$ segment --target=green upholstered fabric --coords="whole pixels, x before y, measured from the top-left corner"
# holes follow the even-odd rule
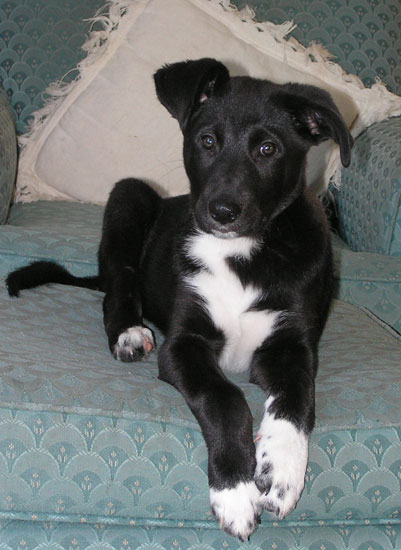
[[[0,82],[8,94],[16,115],[18,132],[24,132],[32,113],[43,105],[43,92],[48,85],[63,78],[68,82],[77,76],[76,65],[84,56],[81,46],[86,40],[92,24],[88,19],[94,16],[95,12],[105,4],[105,0],[87,0],[83,2],[63,0],[1,0],[0,5]]]
[[[46,548],[57,550],[170,550],[384,550],[398,550],[401,531],[398,525],[362,525],[358,526],[340,525],[324,525],[317,527],[311,527],[304,525],[283,529],[278,526],[257,531],[251,538],[250,542],[241,544],[216,529],[207,529],[203,527],[189,528],[182,526],[178,528],[162,528],[158,526],[148,527],[75,524],[73,526],[59,522],[3,521],[4,528],[0,532],[1,539],[9,550],[23,550],[29,542],[29,550],[39,550]]]
[[[119,364],[109,354],[102,324],[102,293],[54,284],[26,292],[19,299],[7,298],[3,283],[0,295],[1,324],[0,383],[0,541],[13,540],[11,548],[16,548],[24,529],[32,528],[30,548],[38,547],[40,540],[75,536],[84,549],[102,537],[112,537],[114,547],[125,547],[119,536],[127,536],[132,548],[169,548],[239,548],[239,542],[219,531],[210,513],[208,500],[206,447],[198,426],[182,397],[175,389],[157,379],[156,354],[136,365]],[[320,542],[327,548],[348,548],[346,544],[359,530],[358,541],[374,540],[377,548],[390,548],[391,538],[399,536],[401,505],[401,422],[399,399],[401,388],[401,340],[396,334],[370,317],[366,312],[342,302],[336,302],[320,345],[320,369],[317,381],[317,425],[312,437],[305,491],[295,511],[286,520],[278,522],[266,512],[258,531],[242,548],[299,548]],[[244,392],[255,418],[255,434],[263,411],[264,394],[243,375],[232,376]]]
[[[365,307],[396,330],[401,334],[401,263],[399,257],[395,257],[366,252],[354,252],[336,234],[332,235],[336,281],[336,296],[345,301]]]
[[[336,61],[349,73],[358,75],[367,87],[375,83],[378,76],[393,93],[401,94],[401,6],[399,0],[335,0],[328,2],[317,2],[313,0],[245,0],[233,0],[234,4],[242,7],[248,4],[253,7],[259,20],[269,20],[276,23],[292,20],[298,25],[291,35],[307,46],[313,41],[323,44],[333,55]]]
[[[29,545],[29,550],[40,550],[44,548],[54,550],[188,550],[397,550],[400,546],[401,529],[395,524],[349,526],[348,524],[338,525],[322,525],[318,527],[310,527],[304,524],[282,529],[279,525],[260,529],[252,536],[250,542],[241,544],[217,529],[207,529],[202,526],[189,528],[183,526],[163,528],[156,526],[149,527],[76,524],[72,525],[54,521],[50,522],[16,521],[1,521],[3,527],[0,532],[0,537],[8,550],[23,550]]]
[[[6,220],[11,200],[15,178],[17,157],[17,144],[16,139],[14,115],[6,95],[0,85],[0,224],[4,223]]]
[[[44,259],[56,259],[75,274],[80,276],[93,275],[97,273],[97,252],[100,240],[103,214],[103,208],[95,205],[56,201],[40,201],[31,203],[18,203],[11,207],[7,225],[0,227],[0,276],[4,276],[11,270],[35,260]]]
[[[339,231],[342,237],[354,251],[372,252],[387,255],[401,256],[401,240],[400,236],[401,214],[401,117],[381,122],[370,127],[357,139],[353,151],[350,168],[343,170],[341,188],[334,192],[338,212],[339,224]]]

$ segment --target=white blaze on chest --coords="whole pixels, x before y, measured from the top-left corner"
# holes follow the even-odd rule
[[[201,263],[206,269],[186,278],[186,282],[203,300],[210,316],[216,327],[224,332],[226,341],[222,352],[219,358],[220,367],[228,370],[240,372],[248,368],[254,352],[272,332],[279,313],[266,310],[258,311],[249,311],[253,306],[257,304],[262,296],[262,290],[251,285],[243,286],[239,278],[229,267],[227,259],[233,257],[249,259],[259,244],[253,239],[242,237],[230,239],[221,239],[205,233],[201,233],[188,240],[188,252],[191,258]]]

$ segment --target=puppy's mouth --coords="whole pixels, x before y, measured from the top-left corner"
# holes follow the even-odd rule
[[[223,230],[219,230],[213,229],[210,231],[215,237],[223,239],[231,239],[236,238],[241,236],[237,231]]]
[[[227,240],[242,237],[252,237],[258,234],[253,224],[249,224],[236,222],[231,224],[219,224],[212,220],[211,221],[209,216],[206,220],[200,217],[195,214],[195,224],[200,231],[213,235],[217,238]]]
[[[219,224],[207,217],[204,219],[200,216],[195,213],[195,223],[198,229],[203,232],[210,234],[220,239],[231,239],[239,237],[244,236],[242,231],[238,224],[229,224],[227,225]]]

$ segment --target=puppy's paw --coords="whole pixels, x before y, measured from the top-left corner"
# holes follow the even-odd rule
[[[149,354],[155,347],[155,341],[151,330],[142,326],[135,326],[127,329],[121,333],[116,344],[113,346],[113,355],[115,358],[124,362],[132,362],[140,360]]]
[[[277,420],[271,417],[265,423],[266,415],[261,425],[256,444],[256,458],[257,462],[254,479],[256,484],[262,495],[262,504],[265,509],[275,514],[278,518],[282,519],[294,509],[301,495],[303,489],[308,455],[308,439],[304,433],[300,431],[290,422],[281,419]]]
[[[255,530],[260,522],[259,517],[263,510],[261,503],[261,495],[254,482],[240,482],[234,487],[220,490],[212,489],[210,491],[211,508],[222,529],[231,536],[238,537],[241,541],[248,540],[250,536]]]

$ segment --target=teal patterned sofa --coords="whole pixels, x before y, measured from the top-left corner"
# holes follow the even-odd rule
[[[156,355],[137,365],[124,366],[110,358],[102,324],[102,295],[95,291],[52,285],[25,292],[18,301],[7,297],[3,280],[10,270],[38,258],[54,258],[78,275],[94,275],[103,210],[101,206],[57,201],[42,201],[9,205],[16,166],[16,151],[12,119],[16,119],[18,132],[23,133],[30,114],[41,104],[40,93],[47,84],[75,66],[88,24],[82,21],[103,3],[94,0],[83,3],[58,0],[0,2],[0,74],[6,94],[0,95],[0,278],[0,455],[0,548],[9,549],[256,550],[395,550],[401,549],[401,216],[401,119],[392,119],[373,126],[357,139],[352,165],[343,175],[341,191],[333,191],[338,217],[337,231],[333,236],[338,293],[320,347],[320,368],[317,381],[317,424],[311,442],[305,490],[295,511],[281,522],[265,512],[260,526],[249,542],[241,543],[220,531],[209,510],[207,480],[207,455],[201,432],[181,395],[157,379]],[[349,69],[353,67],[368,83],[377,67],[383,67],[382,76],[393,90],[400,94],[399,64],[390,62],[400,43],[394,35],[401,17],[401,9],[396,2],[340,1],[325,3],[286,1],[252,1],[259,17],[280,22],[289,17],[298,19],[299,40],[322,39]],[[264,400],[261,391],[242,375],[233,377],[244,391],[258,426]],[[350,44],[356,53],[359,35],[379,33],[380,56],[352,55]],[[382,6],[389,19],[388,36],[379,13]],[[345,36],[336,35],[340,22],[348,28]],[[353,29],[355,13],[362,26]]]

